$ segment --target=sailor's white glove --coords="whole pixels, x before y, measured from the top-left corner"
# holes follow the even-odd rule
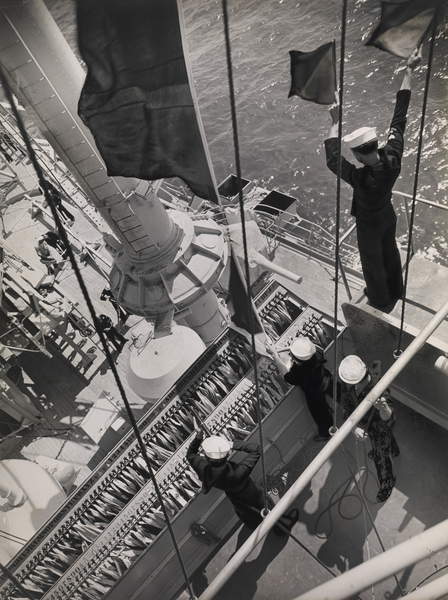
[[[366,431],[362,428],[360,427],[356,427],[354,431],[354,434],[357,439],[363,441],[367,439],[368,435]]]
[[[416,48],[407,61],[407,67],[412,70],[413,70],[418,66],[419,66],[422,61],[422,50],[421,46],[418,48]]]
[[[339,121],[339,104],[337,100],[336,102],[331,105],[328,110],[330,115],[331,121],[333,125],[337,124]]]

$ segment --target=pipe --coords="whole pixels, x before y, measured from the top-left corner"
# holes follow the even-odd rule
[[[339,247],[343,244],[348,237],[349,237],[356,227],[356,222],[355,222],[343,233],[339,241]]]
[[[303,472],[257,528],[227,563],[217,576],[200,596],[198,600],[211,600],[253,550],[266,536],[278,520],[310,482],[313,477],[327,461],[387,388],[413,357],[448,314],[448,300],[431,319],[367,395],[360,404]]]
[[[406,595],[405,598],[407,600],[437,600],[444,597],[446,598],[448,593],[448,574],[446,574],[429,583]]]
[[[347,599],[367,588],[408,567],[448,546],[448,519],[419,534],[409,539],[380,554],[330,581],[323,584],[295,598],[294,600],[342,600]],[[428,596],[420,594],[417,598],[428,600]],[[404,596],[408,598],[415,595],[413,594]]]
[[[427,200],[419,196],[416,196],[416,201],[430,206],[439,209],[444,210],[448,210],[448,206],[435,202]],[[393,193],[406,198],[412,199],[413,196],[410,194],[398,191],[393,191]]]
[[[250,251],[250,260],[260,266],[264,268],[288,279],[298,284],[301,283],[303,278],[299,275],[297,275],[287,269],[284,268],[267,259],[260,253],[256,251]]]

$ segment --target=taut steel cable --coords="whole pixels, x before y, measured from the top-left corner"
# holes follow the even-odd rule
[[[413,190],[407,249],[406,253],[405,274],[402,297],[401,315],[399,335],[397,348],[394,354],[396,358],[402,351],[402,341],[405,315],[406,297],[409,273],[409,266],[411,258],[412,243],[418,184],[422,150],[423,146],[423,138],[427,105],[432,68],[435,40],[440,11],[440,7],[436,12],[433,19],[431,30],[431,36],[429,48],[427,68],[420,124],[418,145]]]
[[[227,0],[222,0],[223,19],[225,39],[227,68],[233,139],[235,155],[235,162],[236,174],[238,182],[238,197],[242,229],[247,299],[249,311],[249,323],[251,339],[251,345],[256,397],[256,410],[257,414],[259,438],[261,450],[261,463],[265,509],[268,510],[267,487],[266,469],[265,464],[261,406],[259,388],[257,361],[257,356],[255,343],[253,305],[250,276],[247,239],[243,194],[242,189],[241,169],[239,143],[236,111],[235,94],[233,76],[233,71]]]
[[[339,79],[339,104],[337,150],[338,154],[337,171],[336,196],[335,223],[335,261],[334,292],[333,351],[334,368],[333,369],[333,427],[337,427],[337,386],[338,364],[338,313],[339,291],[340,232],[341,194],[342,145],[342,129],[343,107],[344,79],[345,48],[346,34],[347,6],[347,0],[343,0],[342,8],[341,25]]]

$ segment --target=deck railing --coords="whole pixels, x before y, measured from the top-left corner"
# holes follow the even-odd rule
[[[280,244],[319,255],[322,260],[330,264],[334,264],[335,244],[334,236],[320,225],[309,220],[279,209],[270,208],[270,213],[259,211],[255,211],[258,224],[262,232],[275,248]],[[347,273],[362,278],[362,271],[357,246],[348,241],[357,227],[355,222],[341,234],[339,245],[339,262],[341,277],[348,299],[352,300],[353,296]],[[399,197],[403,203],[407,226],[409,230],[409,201],[413,197],[409,194],[395,190],[393,194]],[[417,196],[416,202],[444,211],[448,211],[448,206]],[[212,209],[213,217],[219,222],[224,223],[226,219],[224,211],[220,208]]]

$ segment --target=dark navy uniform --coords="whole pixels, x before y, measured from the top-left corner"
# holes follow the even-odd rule
[[[329,437],[329,429],[332,425],[332,418],[325,396],[327,390],[330,386],[331,376],[327,369],[324,366],[325,360],[316,354],[308,360],[300,362],[294,362],[289,372],[284,375],[284,380],[292,385],[297,385],[301,387],[304,393],[309,410],[318,428],[319,436],[325,438]]]
[[[215,487],[224,491],[233,505],[238,516],[245,525],[252,529],[256,528],[262,520],[261,514],[248,507],[252,507],[259,511],[264,508],[264,496],[262,488],[253,481],[250,475],[260,457],[260,449],[257,444],[240,441],[233,442],[233,449],[244,452],[246,456],[237,462],[233,459],[211,460],[198,453],[202,440],[202,436],[196,436],[191,443],[187,452],[187,459],[203,483],[203,493],[208,493],[211,488]]]
[[[410,90],[400,90],[397,94],[396,104],[386,145],[378,150],[380,161],[377,165],[358,168],[342,157],[341,178],[353,187],[353,198],[351,214],[356,217],[356,225],[359,251],[366,287],[367,296],[371,305],[379,309],[390,310],[393,304],[402,296],[403,284],[401,263],[396,241],[396,216],[391,202],[393,186],[400,173],[407,113],[410,99]],[[337,175],[338,157],[337,138],[328,138],[325,143],[327,166]]]
[[[395,423],[395,417],[393,411],[390,418],[386,422],[382,419],[377,408],[372,407],[370,411],[365,415],[359,424],[368,433],[372,448],[368,455],[374,461],[380,486],[377,496],[377,500],[381,502],[385,501],[390,495],[395,484],[395,479],[391,457],[395,457],[399,455],[399,448],[393,433],[393,427]],[[344,419],[346,420],[372,388],[373,384],[367,385],[360,393],[356,393],[355,386],[349,386],[343,383],[341,397]]]
[[[118,324],[125,324],[130,315],[118,302],[113,295],[110,289],[104,288],[101,293],[100,298],[101,301],[107,301],[107,300],[111,303],[115,310],[117,314],[118,320]]]
[[[105,335],[113,345],[117,352],[121,352],[127,340],[113,325],[112,320],[107,315],[101,314],[98,318],[98,322],[99,326]]]

